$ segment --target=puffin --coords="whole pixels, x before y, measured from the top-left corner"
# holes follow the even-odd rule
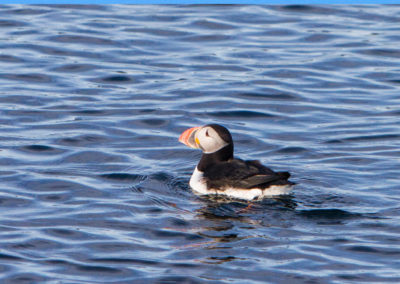
[[[250,201],[255,200],[260,200],[266,197],[271,197],[290,194],[295,183],[288,180],[290,176],[290,172],[276,172],[263,165],[257,160],[244,160],[234,157],[234,147],[231,133],[224,126],[217,124],[209,124],[199,127],[193,127],[186,130],[179,136],[179,141],[189,147],[196,149],[200,149],[202,153],[201,159],[195,168],[190,180],[189,184],[193,191],[199,195],[221,195],[230,198],[246,200]]]

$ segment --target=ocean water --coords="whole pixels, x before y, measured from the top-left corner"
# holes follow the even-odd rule
[[[400,6],[387,5],[275,6],[199,5],[166,6],[2,5],[0,9],[0,283],[365,283],[400,283],[400,277],[400,25]],[[246,210],[247,203],[236,200],[221,200],[195,196],[187,182],[202,153],[178,143],[178,137],[186,128],[217,122],[230,129],[235,143],[235,155],[243,159],[257,159],[277,171],[289,171],[297,185],[292,195],[255,202]]]

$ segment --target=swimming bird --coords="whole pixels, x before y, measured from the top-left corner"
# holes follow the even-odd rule
[[[232,137],[229,131],[223,126],[216,124],[209,124],[204,126],[191,128],[184,131],[180,136],[179,141],[192,148],[202,150],[203,154],[190,179],[189,185],[197,194],[202,195],[214,194],[215,195],[224,195],[229,197],[247,200],[259,200],[267,196],[273,196],[289,194],[295,184],[287,179],[291,176],[288,172],[275,172],[262,164],[257,160],[245,161],[234,157],[234,147]]]

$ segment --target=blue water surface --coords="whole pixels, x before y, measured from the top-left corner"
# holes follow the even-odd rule
[[[110,5],[1,5],[0,13],[0,283],[11,283],[385,283],[400,283],[400,220],[399,216],[400,164],[400,6],[378,5],[307,6],[201,5],[170,6]],[[257,159],[277,171],[290,171],[297,185],[292,195],[255,202],[249,209],[246,202],[197,197],[189,188],[188,181],[201,153],[178,143],[178,137],[185,128],[218,122],[232,131],[237,156],[244,159]]]

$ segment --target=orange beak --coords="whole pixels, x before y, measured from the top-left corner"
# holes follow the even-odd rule
[[[192,148],[196,148],[195,149],[199,148],[195,140],[195,134],[198,129],[202,127],[194,127],[184,131],[180,136],[178,141]]]

